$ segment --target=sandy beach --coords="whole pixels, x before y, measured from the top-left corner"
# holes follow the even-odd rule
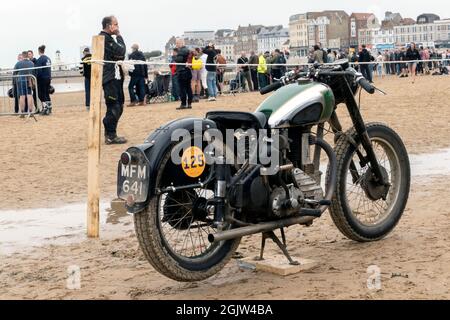
[[[339,233],[328,216],[318,221],[311,228],[295,227],[288,229],[289,247],[295,256],[319,261],[318,267],[305,273],[284,277],[248,270],[239,269],[236,261],[231,262],[220,274],[209,280],[194,284],[181,284],[168,280],[153,270],[143,257],[134,234],[131,217],[125,215],[115,225],[105,224],[102,229],[102,239],[94,241],[80,239],[74,243],[61,244],[56,241],[31,250],[20,250],[7,255],[0,252],[0,299],[413,299],[450,299],[450,223],[449,172],[444,170],[428,173],[413,172],[413,184],[411,196],[405,215],[398,228],[384,241],[368,244],[359,244],[348,241]],[[2,163],[0,186],[0,227],[3,211],[20,213],[24,209],[53,208],[85,203],[87,196],[87,133],[88,115],[83,105],[83,93],[68,93],[54,95],[54,115],[50,117],[38,117],[38,122],[11,117],[0,117],[0,128]],[[396,130],[404,140],[412,157],[433,158],[435,154],[450,147],[450,132],[449,77],[419,77],[414,85],[409,79],[387,78],[375,82],[388,96],[362,94],[362,112],[366,122],[384,122]],[[216,103],[201,102],[188,111],[176,111],[177,104],[171,103],[126,109],[119,127],[119,134],[128,137],[130,146],[142,143],[153,130],[172,119],[189,116],[203,117],[208,110],[230,110],[253,111],[266,98],[256,93],[220,97]],[[127,146],[102,146],[101,183],[102,198],[108,201],[115,199],[117,160]],[[367,268],[373,264],[380,267],[382,274],[382,289],[374,292],[367,289]],[[67,290],[67,268],[73,265],[81,267],[82,285],[81,290]],[[244,239],[239,252],[243,257],[252,257],[258,254],[260,236]],[[341,105],[339,113],[346,128],[350,126],[345,107]],[[277,252],[271,244],[268,254]],[[85,213],[80,209],[80,220],[84,219]]]

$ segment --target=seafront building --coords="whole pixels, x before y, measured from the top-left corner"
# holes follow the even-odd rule
[[[217,48],[221,49],[223,54],[228,61],[235,61],[242,51],[247,53],[254,51],[259,53],[267,51],[271,52],[277,49],[289,52],[291,57],[306,57],[314,45],[320,44],[323,48],[337,50],[358,50],[363,44],[373,50],[388,50],[408,45],[413,41],[420,46],[435,48],[450,48],[450,18],[442,19],[438,15],[431,13],[423,13],[415,19],[402,17],[400,13],[387,11],[381,21],[372,13],[368,12],[347,14],[344,10],[327,10],[320,12],[307,12],[295,14],[290,16],[287,28],[282,25],[274,26],[253,25],[239,26],[235,29],[223,29],[215,31],[185,31],[182,37],[186,40],[186,44],[189,48],[202,47],[210,42],[214,42]],[[175,45],[176,37],[171,37],[166,46],[166,56],[170,55]]]

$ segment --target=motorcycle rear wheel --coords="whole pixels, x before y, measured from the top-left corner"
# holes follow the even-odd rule
[[[149,263],[161,274],[173,280],[181,282],[193,282],[205,280],[219,273],[232,258],[240,243],[240,239],[213,244],[208,243],[208,233],[216,231],[213,226],[207,223],[213,219],[205,213],[193,214],[193,208],[204,204],[206,200],[214,196],[213,190],[205,189],[191,189],[180,192],[158,195],[152,199],[145,211],[134,216],[136,233],[142,250]],[[161,184],[169,172],[173,172],[174,168],[171,159],[171,149],[161,163],[156,182],[156,188],[169,187]]]

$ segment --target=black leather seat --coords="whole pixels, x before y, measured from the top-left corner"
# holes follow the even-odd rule
[[[266,128],[268,120],[265,114],[260,112],[251,113],[245,112],[216,111],[214,111],[207,114],[206,118],[215,122],[223,124],[227,128],[237,129],[243,126],[249,128],[257,129],[257,130]]]

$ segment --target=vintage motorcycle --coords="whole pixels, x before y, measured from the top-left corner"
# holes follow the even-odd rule
[[[118,170],[118,197],[126,201],[129,213],[134,215],[136,233],[141,247],[147,259],[158,272],[176,281],[187,282],[204,280],[218,273],[234,256],[243,237],[262,233],[261,260],[267,239],[274,240],[291,264],[296,264],[287,250],[285,228],[297,225],[310,226],[328,210],[338,229],[351,240],[365,242],[381,240],[394,229],[402,217],[409,197],[411,176],[408,153],[399,135],[382,123],[364,123],[356,97],[361,88],[373,95],[378,90],[344,60],[330,66],[314,66],[289,72],[277,82],[261,90],[262,94],[277,91],[263,102],[255,113],[235,112],[209,112],[205,119],[182,119],[171,122],[158,129],[140,146],[129,148],[121,157]],[[230,164],[225,161],[207,161],[208,157],[223,160],[223,156],[215,157],[208,147],[210,129],[226,135],[229,130],[236,132],[232,137],[236,145],[245,138],[244,150],[239,150],[218,139],[214,140],[215,146],[222,144],[226,154],[239,153],[246,160]],[[276,165],[255,163],[248,160],[252,153],[250,141],[265,141],[276,156]],[[353,124],[350,130],[344,131],[336,113],[339,104],[345,104]],[[181,129],[188,133],[188,140],[173,140],[174,133]],[[334,149],[327,141],[328,135],[334,138]],[[174,155],[180,155],[180,162],[175,164]],[[281,239],[274,233],[280,229]]]

